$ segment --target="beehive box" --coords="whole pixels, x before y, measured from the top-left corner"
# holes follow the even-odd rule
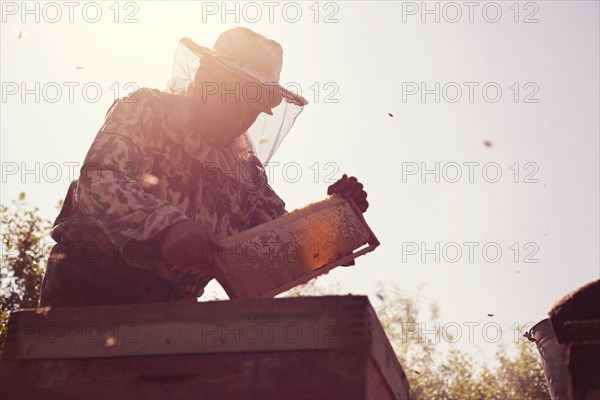
[[[188,304],[178,303],[88,307],[65,309],[18,311],[12,314],[0,368],[0,398],[124,398],[288,399],[408,399],[408,381],[367,298],[363,296],[327,296],[299,298],[240,300]]]

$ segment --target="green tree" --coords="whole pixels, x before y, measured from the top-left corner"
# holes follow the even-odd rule
[[[512,357],[508,353],[506,347],[503,346],[498,350],[497,355],[500,365],[496,373],[504,378],[497,380],[498,387],[494,395],[498,398],[517,398],[526,400],[541,399],[548,399],[549,395],[544,375],[543,367],[540,361],[540,356],[535,344],[522,340],[517,343],[517,355]]]
[[[40,217],[38,208],[31,206],[25,202],[25,193],[20,193],[18,201],[13,201],[14,209],[0,204],[0,225],[2,241],[2,252],[0,260],[0,346],[6,332],[6,325],[10,312],[22,308],[37,307],[46,260],[46,240],[51,222]]]
[[[408,291],[397,285],[386,285],[380,284],[377,295],[380,301],[374,308],[390,342],[409,380],[411,389],[411,398],[415,399],[424,398],[430,398],[433,393],[431,389],[439,387],[441,384],[435,361],[438,353],[438,342],[431,338],[438,338],[442,336],[441,328],[432,323],[439,318],[439,308],[435,302],[426,303],[421,296],[422,288],[418,287],[415,291]],[[433,331],[425,335],[423,331],[425,326],[428,330],[433,326]],[[427,314],[423,313],[423,308],[429,309]]]

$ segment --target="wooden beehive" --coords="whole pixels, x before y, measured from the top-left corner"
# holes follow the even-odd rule
[[[552,308],[549,313],[558,341],[566,345],[566,357],[569,374],[568,380],[569,392],[569,399],[574,400],[600,399],[600,279],[582,286],[560,299]]]
[[[363,296],[326,296],[299,298],[240,300],[188,304],[170,303],[18,311],[12,314],[0,368],[0,398],[133,398],[274,399],[408,399],[408,381],[367,298]]]

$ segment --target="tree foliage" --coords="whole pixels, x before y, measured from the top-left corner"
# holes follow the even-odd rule
[[[449,399],[464,400],[480,400],[484,399],[519,400],[550,399],[540,358],[536,346],[524,339],[512,344],[512,348],[499,343],[496,353],[496,367],[478,363],[470,353],[453,348],[442,349],[439,341],[431,338],[444,337],[446,342],[452,343],[455,338],[444,332],[434,322],[439,319],[439,307],[435,302],[427,303],[420,297],[421,287],[414,291],[407,291],[396,285],[381,285],[376,295],[379,301],[375,303],[374,308],[390,342],[409,380],[411,400]],[[335,288],[320,286],[318,279],[285,293],[286,296],[335,294],[341,292],[339,285]],[[431,330],[426,333],[421,330],[426,328]]]
[[[25,202],[25,193],[21,193],[18,200],[13,202],[14,209],[0,204],[0,220],[2,243],[2,251],[0,259],[0,346],[6,330],[6,323],[10,312],[22,308],[31,308],[37,306],[45,267],[47,246],[45,240],[51,225],[49,221],[40,217],[38,208],[31,206]]]

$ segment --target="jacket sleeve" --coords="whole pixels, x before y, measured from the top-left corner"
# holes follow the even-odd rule
[[[287,213],[284,202],[268,184],[265,184],[263,189],[257,193],[253,193],[250,198],[250,214],[251,228],[274,219]]]
[[[76,197],[79,208],[85,214],[91,216],[121,252],[129,241],[146,241],[152,239],[157,233],[176,222],[188,219],[185,215],[170,203],[144,191],[144,187],[152,184],[152,180],[157,178],[150,176],[154,149],[162,142],[160,138],[161,131],[159,90],[141,89],[114,103],[107,115],[105,122],[96,137],[84,161],[80,174]]]

